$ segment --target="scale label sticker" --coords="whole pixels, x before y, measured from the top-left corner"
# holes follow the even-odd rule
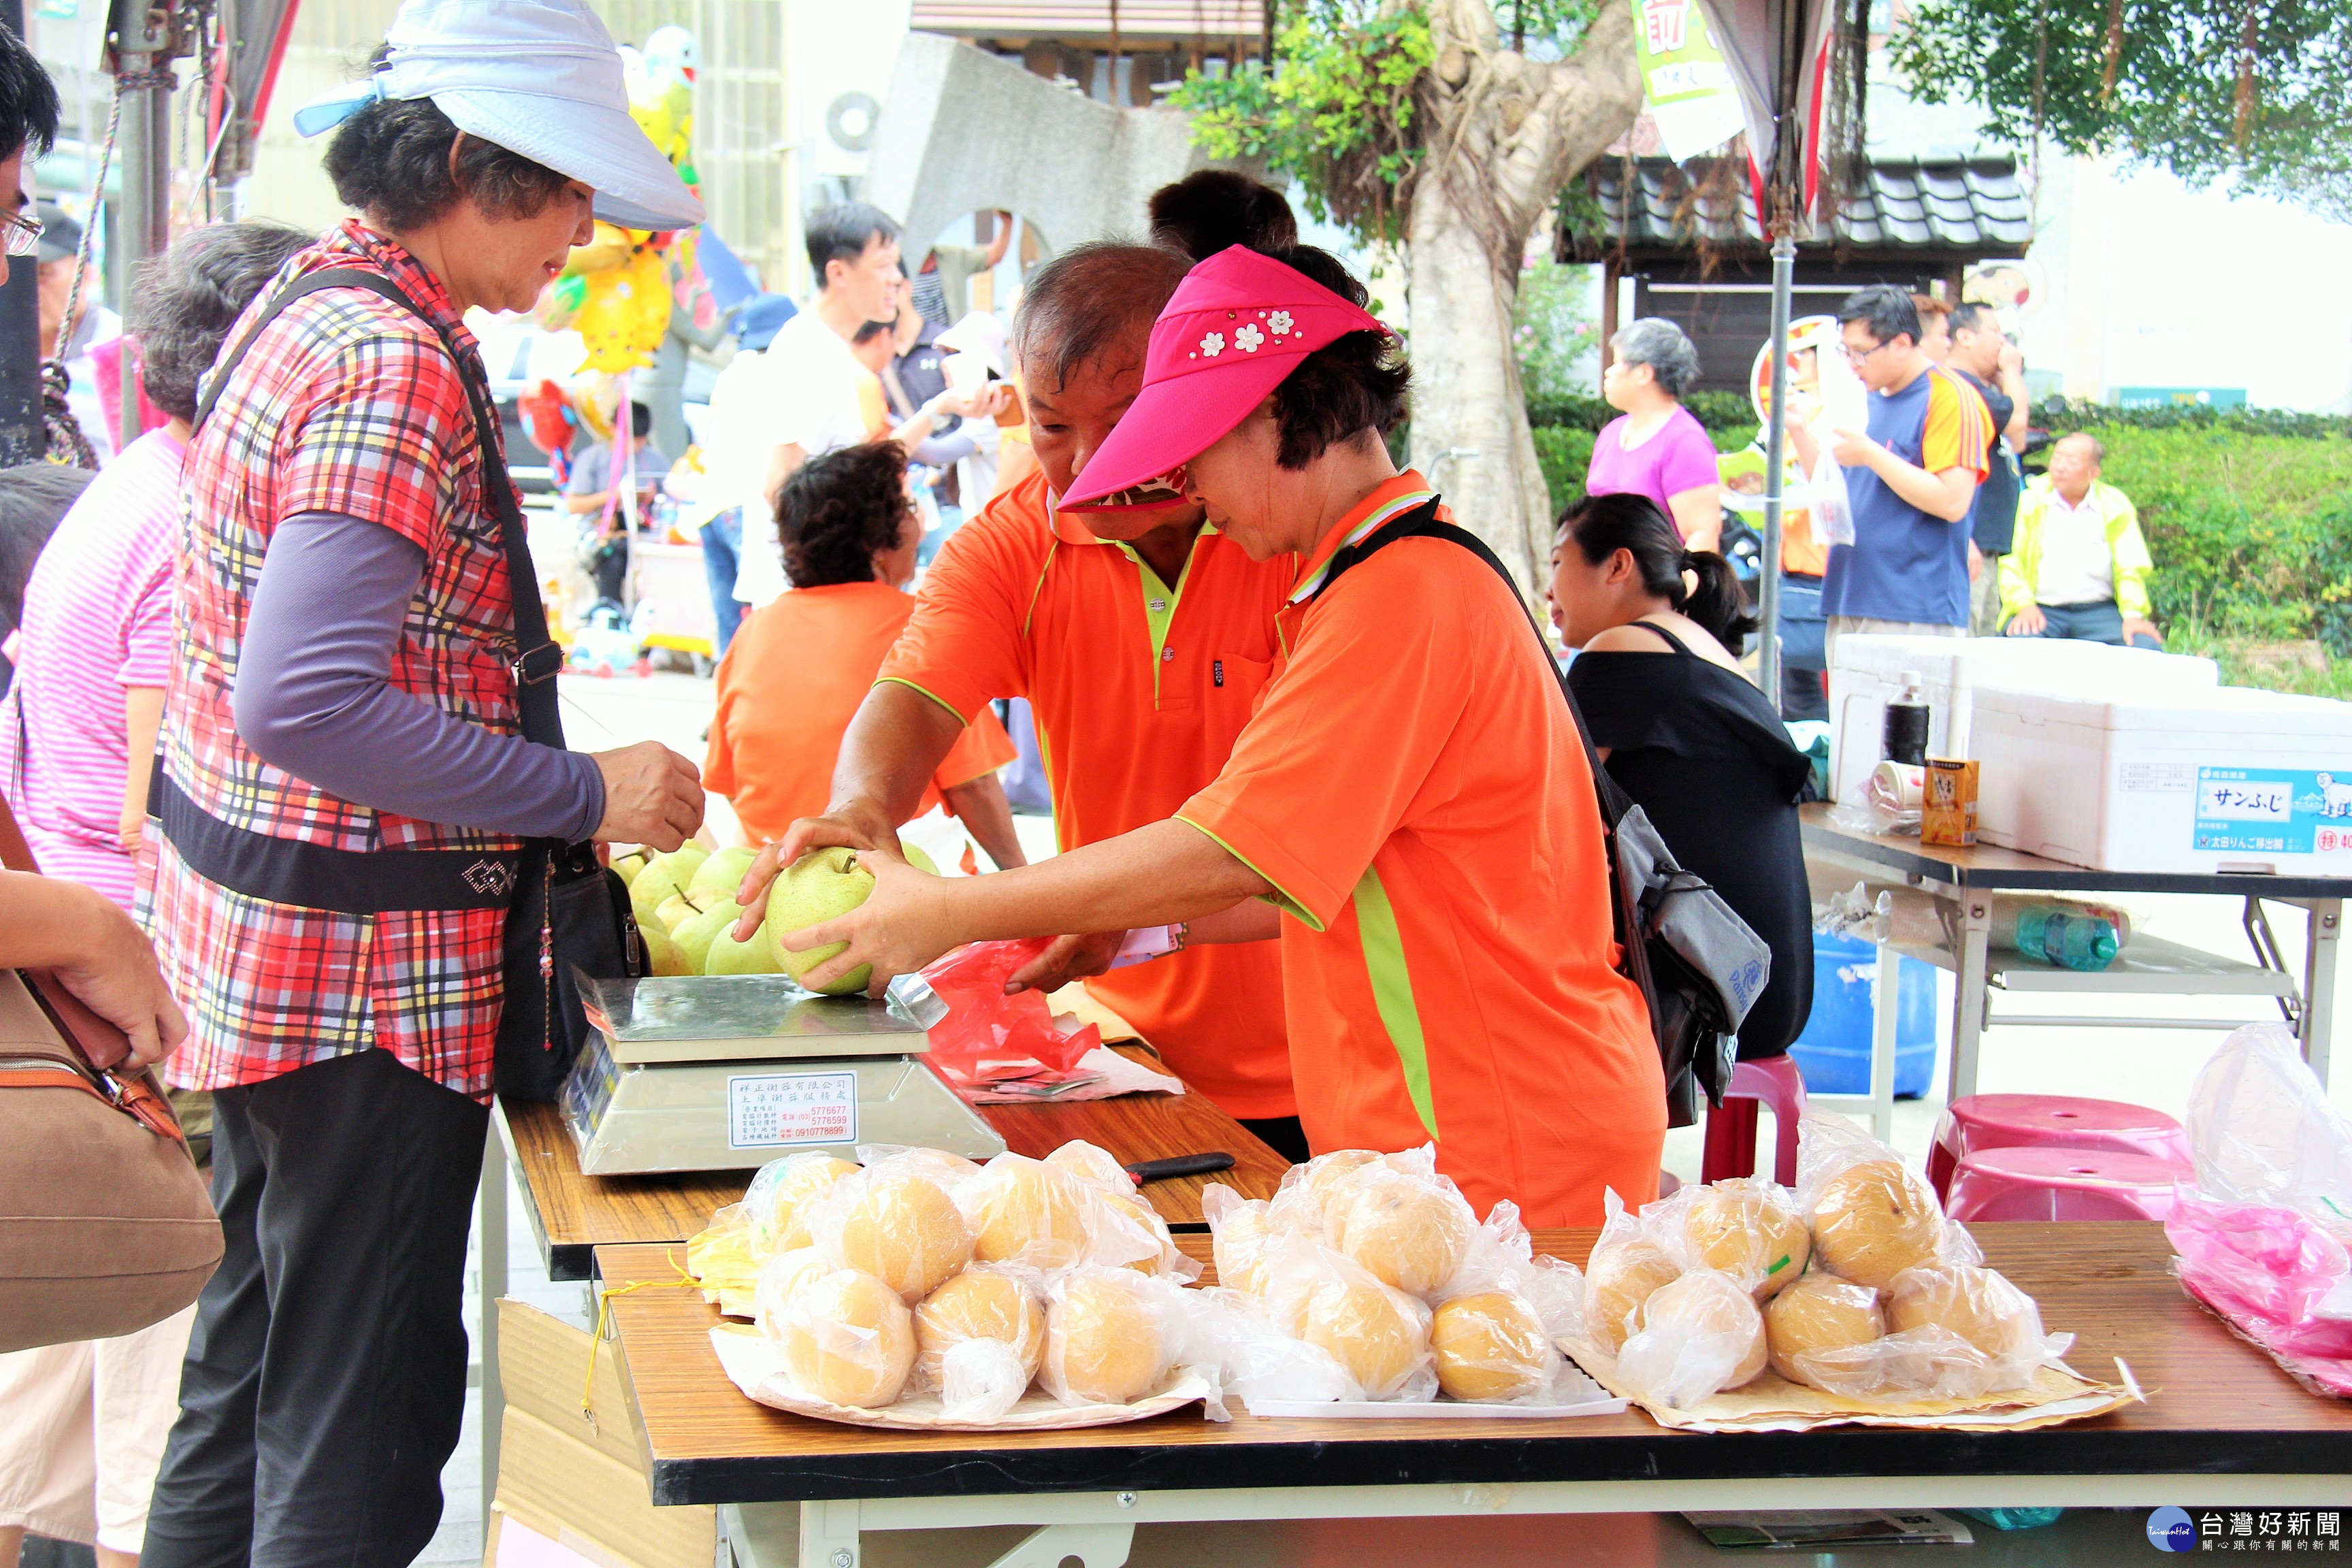
[[[855,1143],[857,1134],[857,1080],[855,1072],[830,1073],[737,1076],[729,1079],[730,1147],[742,1149],[807,1143]]]
[[[2200,767],[2198,771],[2193,847],[2200,850],[2303,854],[2352,851],[2352,765],[2340,772]]]
[[[2138,763],[2124,764],[2119,771],[2119,789],[2130,793],[2191,793],[2196,787],[2199,771],[2193,764]]]

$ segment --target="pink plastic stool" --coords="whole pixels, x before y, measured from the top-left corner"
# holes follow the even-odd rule
[[[2162,1220],[2170,1213],[2175,1182],[2191,1176],[2189,1168],[2132,1152],[2033,1147],[1979,1150],[1962,1157],[1955,1170],[1946,1207],[1949,1218],[1959,1221]]]
[[[2101,1099],[2022,1094],[1983,1094],[1957,1100],[1945,1112],[1928,1157],[1927,1174],[1939,1196],[1947,1196],[1958,1163],[1969,1153],[1992,1149],[2028,1147],[2102,1150],[2134,1153],[2186,1166],[2193,1163],[2183,1128],[2175,1119],[2149,1108]]]
[[[1791,1187],[1797,1180],[1798,1127],[1805,1113],[1806,1095],[1801,1073],[1793,1058],[1784,1055],[1736,1064],[1722,1106],[1707,1112],[1701,1180],[1710,1183],[1729,1177],[1754,1174],[1759,1101],[1771,1106],[1776,1115],[1775,1180]]]

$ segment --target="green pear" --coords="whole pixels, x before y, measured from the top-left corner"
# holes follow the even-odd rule
[[[629,884],[632,909],[641,927],[660,923],[656,913],[668,899],[683,893],[694,872],[709,853],[699,845],[689,842],[678,850],[652,857]]]
[[[704,908],[670,933],[685,955],[689,973],[701,974],[708,972],[707,961],[713,940],[740,918],[742,908],[730,900]],[[688,898],[690,903],[698,896],[689,894]]]
[[[731,900],[758,851],[751,847],[734,847],[716,851],[698,868],[685,889],[691,894],[716,893]]]
[[[940,874],[937,865],[928,854],[919,847],[906,843],[902,838],[898,844],[907,863],[918,869],[935,876]]]
[[[755,928],[752,937],[745,942],[734,941],[731,922],[721,926],[710,942],[703,972],[709,975],[743,974],[771,974],[782,973],[773,943],[769,940],[764,922]]]
[[[687,965],[685,955],[676,942],[656,925],[640,924],[638,930],[645,954],[645,973],[659,977],[685,976],[693,973]]]
[[[620,875],[625,886],[633,884],[637,875],[644,868],[647,860],[646,853],[641,848],[614,858],[611,863],[611,868]]]
[[[836,918],[860,906],[873,891],[874,877],[857,865],[856,850],[836,847],[813,851],[778,876],[772,885],[764,917],[766,930],[781,971],[797,979],[845,950],[846,943],[832,943],[798,952],[783,947],[782,936]],[[826,994],[840,994],[864,991],[870,978],[870,967],[862,965],[821,988]]]
[[[656,910],[656,920],[671,936],[676,937],[683,927],[716,905],[711,894],[691,894],[682,892],[665,900]]]

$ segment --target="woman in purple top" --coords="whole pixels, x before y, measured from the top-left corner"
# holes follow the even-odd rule
[[[1633,323],[1611,340],[1611,360],[1603,377],[1603,398],[1623,413],[1596,437],[1586,483],[1587,494],[1636,493],[1648,497],[1669,514],[1688,550],[1696,552],[1719,548],[1721,518],[1716,449],[1705,429],[1679,400],[1701,370],[1696,351],[1683,331],[1668,321],[1651,317]]]

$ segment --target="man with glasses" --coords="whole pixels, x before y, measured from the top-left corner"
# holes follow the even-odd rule
[[[30,211],[34,200],[24,181],[26,153],[40,156],[47,153],[58,125],[59,101],[53,81],[24,42],[4,25],[0,25],[0,148],[7,150],[0,161],[0,222],[5,222],[5,257],[24,258],[37,253],[43,225]],[[7,262],[0,258],[0,283],[7,278]]]
[[[1990,426],[1983,400],[1953,372],[1934,363],[1923,349],[1920,316],[1906,290],[1875,284],[1850,294],[1837,311],[1844,353],[1870,395],[1865,430],[1790,428],[1801,458],[1810,470],[1824,447],[1843,469],[1853,509],[1854,542],[1832,546],[1822,589],[1830,665],[1841,635],[1864,632],[1962,637],[1969,623],[1969,521],[1977,487],[1984,479]]]

